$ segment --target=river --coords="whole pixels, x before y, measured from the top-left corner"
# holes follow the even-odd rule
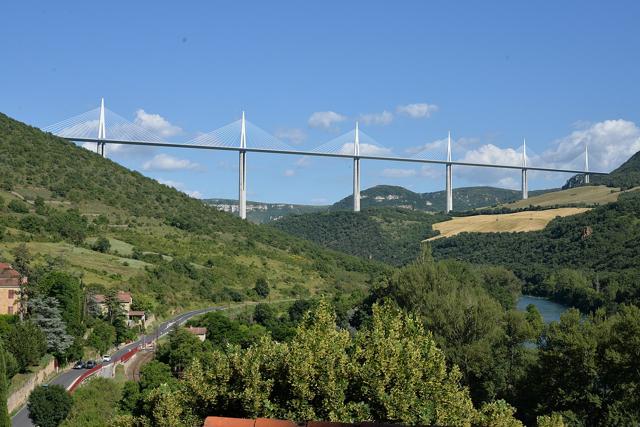
[[[522,295],[517,302],[517,310],[521,311],[525,311],[527,306],[530,304],[534,304],[542,316],[545,323],[549,323],[553,321],[559,321],[561,314],[566,311],[568,307],[548,300],[544,298],[527,295]]]

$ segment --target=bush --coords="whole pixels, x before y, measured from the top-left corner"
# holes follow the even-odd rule
[[[103,237],[99,237],[92,246],[92,250],[97,251],[102,253],[106,253],[110,250],[111,246],[110,242],[107,238]]]
[[[70,411],[72,404],[72,399],[63,387],[59,385],[50,385],[46,386],[38,386],[31,394],[28,401],[29,417],[35,425],[42,427],[56,427],[64,421]]]
[[[270,291],[269,286],[265,278],[259,278],[256,282],[256,283],[254,287],[255,292],[262,298],[266,298],[269,294]]]
[[[16,199],[9,201],[8,207],[10,210],[16,213],[28,213],[29,209],[28,205],[24,202]]]

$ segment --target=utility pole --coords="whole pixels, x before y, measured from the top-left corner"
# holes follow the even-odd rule
[[[239,217],[242,219],[246,219],[246,150],[246,134],[245,111],[242,112],[240,146],[241,150],[239,152],[239,204],[238,202],[239,210]]]
[[[359,126],[357,121],[356,123],[355,129],[354,150],[353,179],[353,208],[354,212],[360,212],[360,161],[359,154],[360,156],[359,143]]]
[[[446,178],[446,213],[452,212],[453,208],[453,203],[452,180],[452,160],[451,139],[451,135],[450,130],[448,134],[447,151]]]
[[[527,171],[526,148],[526,139],[524,139],[523,142],[523,146],[522,169],[522,199],[524,200],[528,199],[528,180]]]
[[[99,120],[98,139],[106,139],[105,115],[104,98],[101,98],[101,102]],[[97,153],[104,157],[104,150],[105,142],[97,142]]]

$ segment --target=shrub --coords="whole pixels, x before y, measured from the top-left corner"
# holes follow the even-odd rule
[[[28,213],[29,209],[28,205],[24,202],[16,199],[9,201],[8,207],[10,210],[16,213]]]

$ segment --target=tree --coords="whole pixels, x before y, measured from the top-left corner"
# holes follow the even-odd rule
[[[28,402],[29,417],[36,426],[43,427],[57,427],[65,420],[72,406],[72,399],[64,388],[59,385],[49,385],[47,386],[39,386],[30,394]]]
[[[92,246],[92,250],[96,251],[103,253],[106,253],[110,251],[111,245],[110,240],[103,236],[99,237]]]
[[[114,345],[116,337],[116,332],[114,327],[107,322],[97,319],[87,341],[87,344],[96,349],[99,353],[103,354]]]
[[[73,344],[75,338],[67,333],[67,329],[60,312],[58,299],[50,297],[36,297],[28,300],[27,304],[30,320],[38,326],[45,335],[48,349],[51,353],[55,354],[60,358],[62,358],[67,349]]]
[[[13,254],[14,258],[13,267],[20,273],[22,277],[28,277],[30,272],[30,263],[32,259],[31,255],[25,243],[21,243],[13,249]]]
[[[255,284],[254,289],[257,294],[262,298],[266,298],[269,295],[270,291],[269,286],[267,280],[263,277],[259,278],[258,278]]]
[[[460,385],[461,374],[457,367],[447,370],[444,353],[438,349],[430,333],[425,332],[418,318],[404,314],[390,305],[379,306],[374,304],[371,322],[356,335],[354,356],[357,367],[357,396],[369,409],[372,419],[391,423],[431,425],[466,425],[470,422],[474,414],[473,406],[467,390]]]
[[[3,345],[0,340],[0,427],[10,427],[12,423],[11,424],[11,419],[8,413],[7,403],[8,379],[6,365],[6,353]]]
[[[7,349],[14,355],[20,369],[23,373],[28,366],[37,365],[42,357],[46,353],[47,347],[46,336],[38,326],[31,321],[19,322],[12,328],[7,337]]]
[[[67,273],[59,271],[53,271],[43,276],[38,282],[38,291],[44,296],[53,297],[59,302],[61,315],[70,333],[74,335],[81,335],[84,331],[84,327],[82,323],[83,297],[83,293],[79,279]]]
[[[184,329],[176,328],[169,333],[168,342],[158,350],[158,360],[170,366],[174,372],[181,372],[191,363],[193,359],[201,356],[202,352],[202,344],[196,336]]]
[[[162,362],[153,359],[152,361],[144,365],[140,370],[140,388],[143,390],[155,388],[163,384],[168,384],[173,385],[175,379],[172,374],[170,366]]]
[[[255,306],[254,311],[253,318],[255,322],[259,324],[264,326],[268,326],[278,319],[276,319],[276,314],[275,310],[270,304],[260,303]]]

